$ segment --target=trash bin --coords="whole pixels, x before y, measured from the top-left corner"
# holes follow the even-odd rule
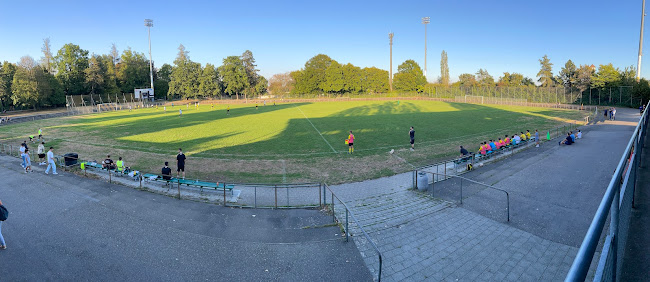
[[[78,160],[78,154],[76,153],[66,153],[64,156],[64,160],[65,166],[71,166],[77,164]]]
[[[417,176],[417,187],[419,191],[426,191],[429,184],[428,183],[428,177],[427,173],[423,172],[419,172]]]

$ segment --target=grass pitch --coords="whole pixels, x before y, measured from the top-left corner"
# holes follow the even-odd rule
[[[313,181],[344,182],[388,175],[407,170],[413,165],[419,165],[456,155],[458,145],[464,145],[471,151],[477,151],[478,142],[521,131],[538,129],[542,132],[564,122],[582,119],[588,113],[568,110],[407,100],[403,101],[361,101],[273,104],[248,104],[230,105],[230,115],[226,112],[227,105],[201,105],[198,109],[187,105],[140,109],[35,121],[0,127],[0,143],[17,142],[43,127],[48,143],[56,145],[57,153],[78,152],[81,158],[101,160],[109,153],[115,159],[121,155],[127,164],[143,171],[158,172],[165,160],[175,165],[175,154],[180,146],[188,156],[187,171],[189,177],[208,179],[247,182],[282,182]],[[348,155],[345,140],[350,129],[356,135],[354,155]],[[409,152],[409,126],[414,126],[416,133],[416,152]],[[396,150],[394,157],[387,153],[392,149]]]

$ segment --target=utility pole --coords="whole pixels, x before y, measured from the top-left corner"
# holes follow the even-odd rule
[[[390,32],[392,33],[389,33],[389,37],[390,53],[390,60],[389,79],[389,87],[391,92],[393,91],[392,82],[393,78],[392,75],[392,53],[393,39],[394,33]]]
[[[430,17],[423,17],[422,20],[422,24],[424,24],[425,28],[425,45],[424,68],[424,75],[426,79],[427,73],[427,24],[431,23],[430,22]]]
[[[153,83],[153,77],[152,64],[151,45],[150,28],[153,27],[153,20],[149,19],[145,19],[145,26],[149,27],[148,28],[149,47],[150,63],[150,81],[151,89],[153,89],[154,88]]]
[[[641,26],[640,33],[639,50],[638,54],[637,71],[637,75],[636,80],[640,82],[641,75],[641,71],[642,51],[643,41],[644,27],[645,7],[645,0],[643,0],[642,5],[642,11]]]

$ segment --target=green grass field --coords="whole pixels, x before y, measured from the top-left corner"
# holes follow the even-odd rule
[[[124,157],[127,164],[144,171],[157,172],[165,159],[174,165],[176,150],[181,146],[188,156],[187,169],[190,177],[246,182],[318,181],[341,182],[357,180],[393,174],[410,169],[406,162],[418,165],[455,155],[458,145],[464,145],[475,152],[478,142],[525,130],[548,129],[568,120],[581,121],[586,112],[553,109],[406,100],[402,101],[357,101],[279,104],[256,107],[252,104],[230,105],[230,115],[226,115],[226,105],[215,105],[214,110],[208,105],[202,105],[198,110],[191,106],[167,106],[166,113],[162,107],[58,118],[22,123],[0,127],[0,143],[16,142],[43,127],[48,143],[56,145],[57,153],[78,152],[81,158],[101,160],[108,154]],[[344,142],[350,129],[356,135],[354,155],[349,156]],[[409,152],[409,126],[414,126],[416,131],[416,152]],[[386,153],[391,149],[396,149],[395,157]],[[183,109],[183,116],[179,117],[178,109]]]

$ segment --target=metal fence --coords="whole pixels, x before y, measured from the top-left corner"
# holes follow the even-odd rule
[[[591,263],[602,236],[605,236],[602,252],[597,266],[594,281],[619,281],[621,273],[623,260],[627,241],[630,218],[634,201],[634,195],[637,177],[637,170],[640,164],[648,122],[648,111],[646,110],[643,114],[632,135],[603,197],[596,213],[567,276],[565,281],[584,281],[590,268]],[[609,231],[602,235],[603,230],[607,222],[609,222]]]
[[[476,196],[481,196],[483,204],[481,208],[486,209],[488,214],[492,213],[493,208],[489,207],[496,203],[503,202],[505,210],[506,221],[510,221],[510,201],[509,193],[505,190],[460,176],[442,174],[424,171],[418,171],[418,181],[426,181],[425,186],[427,191],[431,196],[456,202],[463,206],[463,200]],[[442,184],[436,185],[436,182],[447,180]],[[493,192],[499,193],[501,195],[494,195]],[[423,174],[432,177],[422,177]],[[438,179],[438,181],[433,180]]]
[[[373,276],[374,280],[381,281],[382,267],[383,262],[382,255],[374,241],[370,237],[345,202],[340,199],[327,184],[323,184],[323,203],[324,207],[328,208],[332,215],[333,222],[338,223],[341,229],[344,232],[346,243],[352,236],[361,254],[364,258],[368,257],[367,251],[375,253],[377,258],[376,263],[368,263],[366,260],[366,264]],[[328,195],[330,200],[328,203]],[[349,223],[351,219],[352,224]]]

